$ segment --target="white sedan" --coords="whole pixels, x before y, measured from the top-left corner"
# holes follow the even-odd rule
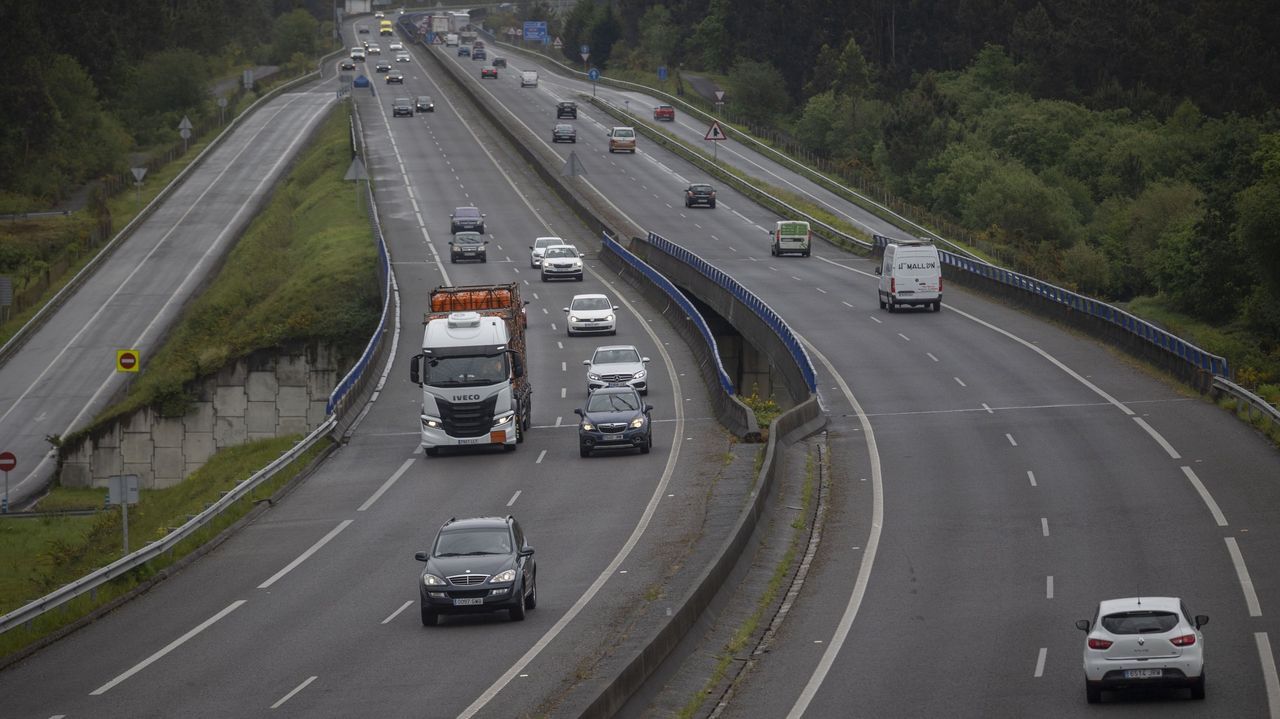
[[[1092,620],[1078,620],[1075,626],[1088,634],[1083,654],[1086,679],[1086,696],[1089,703],[1100,703],[1103,691],[1147,687],[1185,687],[1190,689],[1192,699],[1205,699],[1205,681],[1202,627],[1210,621],[1207,615],[1192,615],[1180,599],[1168,597],[1139,597],[1101,601]]]
[[[580,294],[573,297],[569,306],[563,309],[568,314],[567,333],[571,338],[577,334],[592,333],[606,333],[616,335],[616,312],[619,308],[612,304],[607,296],[602,294]]]
[[[541,267],[543,256],[547,247],[555,245],[565,244],[564,240],[558,237],[537,237],[534,244],[530,246],[531,254],[531,267],[535,269]]]

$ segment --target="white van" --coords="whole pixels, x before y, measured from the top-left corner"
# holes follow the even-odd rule
[[[447,47],[453,47],[459,45],[459,36],[454,33],[450,33],[445,35],[445,43]]]
[[[786,220],[776,222],[774,230],[771,234],[770,252],[774,257],[789,253],[809,256],[811,251],[811,230],[808,221],[793,221]]]
[[[366,58],[366,52],[364,47],[357,46],[352,48],[350,52],[350,57],[352,61],[364,61]]]
[[[521,73],[520,87],[536,87],[538,83],[538,75],[536,71],[525,71]]]
[[[908,240],[886,245],[881,266],[875,270],[879,278],[878,292],[880,308],[895,312],[898,306],[922,305],[935,311],[940,311],[942,291],[941,263],[937,248],[929,242],[921,240]]]

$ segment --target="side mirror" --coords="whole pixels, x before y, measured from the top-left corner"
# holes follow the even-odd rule
[[[582,363],[585,366],[590,366],[591,363],[590,360],[583,360]]]
[[[615,311],[619,310],[619,307],[615,305],[613,305],[612,308],[613,311]]]
[[[419,354],[412,357],[410,361],[410,381],[416,384],[421,384],[420,371],[420,364],[424,354]]]
[[[455,245],[454,244],[454,240],[451,240],[447,243],[451,246]]]
[[[650,358],[646,357],[642,357],[642,363],[646,363],[646,364],[650,362]]]
[[[521,356],[513,352],[511,355],[512,373],[515,378],[519,378],[524,376],[524,371],[523,360]]]
[[[424,562],[428,561],[429,556],[427,552],[423,551],[415,552],[414,556],[417,561]]]
[[[1195,615],[1195,625],[1197,629],[1198,629],[1205,625],[1209,622],[1209,616],[1205,615]]]
[[[644,407],[644,411],[647,413],[651,412],[655,408],[650,404],[646,404]]]
[[[1076,628],[1087,633],[1090,629],[1090,624],[1089,620],[1077,620],[1075,623]]]
[[[568,307],[564,307],[563,310],[563,311],[567,313],[570,311]]]
[[[575,408],[574,411],[575,414],[580,416],[584,416],[583,410],[580,408]]]
[[[533,250],[534,248],[535,250],[534,246],[529,246],[529,249]]]
[[[534,549],[530,547],[526,547],[521,549],[518,556],[524,557],[528,557],[534,555]]]
[[[876,266],[874,270],[875,275],[880,275],[882,274],[882,270],[880,266]]]

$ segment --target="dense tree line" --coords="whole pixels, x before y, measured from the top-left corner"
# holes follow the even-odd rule
[[[210,79],[249,64],[285,64],[300,54],[312,55],[320,44],[332,12],[329,1],[245,0],[133,0],[117,3],[77,0],[43,5],[22,0],[0,0],[0,62],[8,75],[0,88],[0,199],[6,205],[43,209],[74,187],[95,176],[127,169],[129,153],[155,143],[175,140],[177,121],[186,114],[194,121],[218,113],[209,89]]]

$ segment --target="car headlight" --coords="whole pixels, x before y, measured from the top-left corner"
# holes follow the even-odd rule
[[[442,586],[446,584],[446,581],[440,577],[426,572],[422,577],[424,585],[429,586]]]
[[[421,420],[424,427],[425,428],[437,429],[441,427],[441,419],[436,418],[425,415],[421,415]]]
[[[640,428],[644,426],[645,422],[645,417],[641,416],[634,419],[629,423],[632,428]]]
[[[633,378],[639,380],[644,379],[647,375],[647,371],[642,369],[634,374]]]
[[[600,379],[600,374],[593,372],[588,372],[588,380],[599,381]]]
[[[516,573],[515,569],[510,569],[493,576],[490,580],[491,583],[512,582],[515,580]]]
[[[571,322],[580,322],[580,318],[576,317],[578,316],[570,315],[569,320]]]
[[[587,421],[583,421],[581,424],[581,428],[586,431],[594,431],[594,426],[591,422]]]
[[[496,429],[511,422],[514,416],[514,411],[509,411],[496,416],[493,422],[493,428]]]
[[[610,314],[605,317],[605,321],[610,322],[616,321],[615,320],[615,316],[612,314]]]

